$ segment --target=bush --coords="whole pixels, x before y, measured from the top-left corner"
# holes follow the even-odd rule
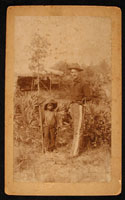
[[[40,136],[39,129],[39,115],[37,103],[37,98],[36,94],[32,93],[21,93],[19,94],[17,90],[16,93],[14,101],[14,132],[15,130],[14,136],[15,140],[19,142],[28,143],[26,144],[36,143]]]
[[[101,104],[97,105],[92,103],[88,103],[90,104],[86,105],[85,112],[85,136],[88,137],[89,141],[91,145],[91,147],[96,147],[105,143],[109,145],[110,147],[111,143],[111,110],[110,105],[106,105],[108,106]]]
[[[21,92],[17,87],[14,97],[14,143],[16,147],[20,146],[21,152],[17,147],[15,161],[20,169],[23,169],[23,167],[30,166],[32,162],[32,154],[36,152],[40,152],[42,150],[41,135],[39,125],[40,125],[39,118],[39,109],[38,104],[39,98],[38,100],[37,92],[33,91],[25,92]],[[101,74],[97,73],[91,69],[91,74],[89,70],[91,77],[86,74],[88,73],[87,69],[84,72],[84,76],[87,80],[92,91],[91,101],[87,102],[84,108],[85,110],[85,129],[84,136],[86,139],[86,147],[89,143],[89,148],[95,148],[106,143],[111,147],[111,95],[106,95],[111,93],[110,89],[111,81],[106,74]],[[69,111],[69,100],[68,95],[69,85],[69,81],[70,80],[66,79],[64,85],[62,86],[62,90],[58,91],[52,91],[53,96],[58,99],[58,108],[59,128],[57,138],[57,146],[60,147],[66,145],[70,146],[73,136],[72,124],[72,120]],[[42,91],[44,98],[46,98],[51,95],[46,91]],[[105,87],[107,90],[106,92]]]

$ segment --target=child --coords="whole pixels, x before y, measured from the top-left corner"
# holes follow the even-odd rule
[[[49,100],[51,101],[46,102],[44,106],[43,124],[43,129],[44,139],[44,143],[45,151],[53,151],[55,148],[56,133],[57,129],[57,119],[56,112],[55,110],[57,106],[57,102],[53,100]]]

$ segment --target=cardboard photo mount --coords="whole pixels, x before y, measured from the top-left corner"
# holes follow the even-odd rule
[[[122,138],[121,127],[122,117],[121,98],[122,94],[121,89],[121,12],[120,8],[116,7],[96,6],[14,6],[10,6],[7,10],[7,17],[6,48],[6,58],[5,101],[5,193],[9,195],[44,195],[48,196],[59,195],[64,196],[68,195],[72,196],[93,195],[116,195],[120,194],[121,190],[121,160]],[[112,79],[112,134],[111,157],[111,182],[95,182],[73,183],[52,183],[30,182],[14,182],[13,175],[13,91],[14,69],[14,24],[15,16],[87,16],[106,17],[111,19],[111,32],[112,36],[111,47]]]

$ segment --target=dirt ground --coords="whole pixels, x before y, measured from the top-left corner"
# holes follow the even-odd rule
[[[57,145],[56,151],[52,152],[47,152],[43,155],[41,147],[36,147],[30,143],[29,145],[19,142],[15,138],[14,153],[14,181],[25,182],[51,182],[64,183],[87,182],[101,182],[110,181],[110,177],[111,171],[110,166],[111,162],[110,149],[108,145],[104,144],[100,147],[85,149],[82,154],[77,157],[73,158],[70,155],[71,151],[72,137],[73,135],[72,130],[66,128],[66,130],[61,131],[58,139],[56,140],[62,145]],[[15,128],[14,135],[24,135],[25,138],[25,133],[22,134],[22,129]],[[60,100],[58,105],[62,105],[65,101]],[[39,139],[35,139],[35,145],[40,142]],[[67,104],[67,99],[66,102]]]
[[[31,155],[29,157],[27,161],[23,162],[22,166],[21,168],[21,164],[19,165],[15,165],[14,170],[14,180],[17,181],[28,182],[26,181],[35,182],[54,182],[65,183],[86,182],[101,182],[110,181],[110,175],[111,171],[110,166],[110,151],[107,145],[103,146],[99,148],[91,149],[87,150],[84,152],[79,156],[74,158],[70,157],[70,151],[71,147],[68,145],[60,147],[59,147],[53,152],[48,152],[44,154],[43,154],[39,151],[40,152],[35,152]],[[18,153],[19,147],[15,147],[14,152]],[[28,148],[26,153],[27,154],[28,152]],[[15,157],[16,157],[16,153],[15,153]]]

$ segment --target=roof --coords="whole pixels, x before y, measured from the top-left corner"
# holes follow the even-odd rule
[[[53,68],[49,68],[47,69],[46,69],[41,72],[40,71],[40,75],[45,75],[52,74],[62,76],[63,74],[63,72],[59,70],[51,69]],[[17,73],[16,71],[15,75],[18,76],[28,77],[29,76],[37,76],[37,72],[34,72],[30,71],[25,73],[24,72],[20,73]]]

